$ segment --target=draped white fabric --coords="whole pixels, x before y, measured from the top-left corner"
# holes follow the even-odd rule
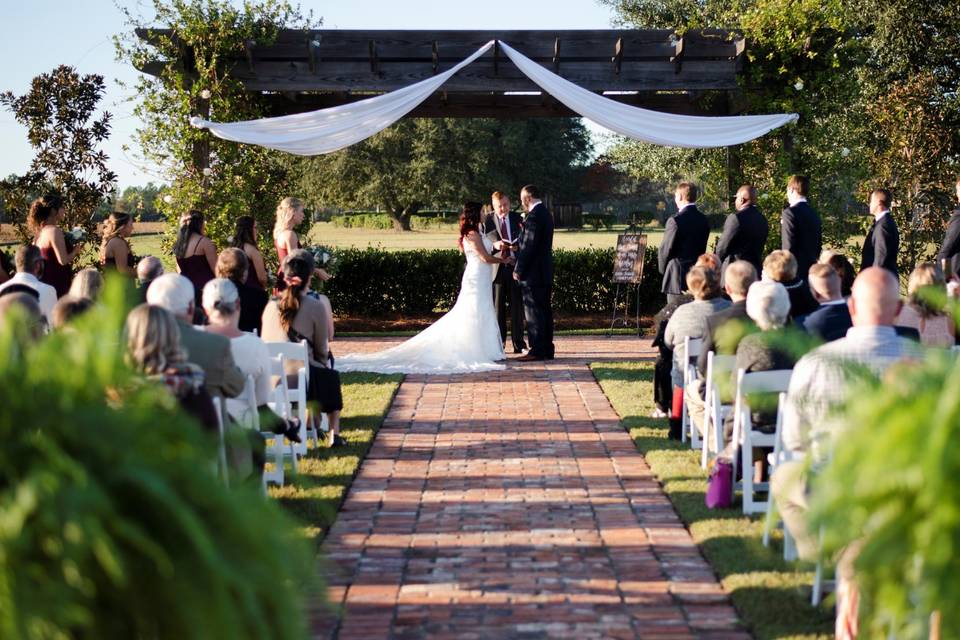
[[[348,147],[369,137],[391,125],[421,103],[457,72],[487,52],[495,42],[490,41],[469,57],[447,71],[399,90],[349,104],[292,115],[229,123],[216,123],[194,116],[190,121],[193,126],[208,129],[217,137],[232,141],[258,145],[304,156],[326,154]]]
[[[630,106],[602,96],[580,87],[551,72],[500,40],[500,47],[518,68],[545,91],[573,111],[606,128],[633,139],[660,145],[693,148],[708,148],[735,145],[757,138],[776,128],[797,120],[798,114],[786,114],[710,117],[670,114]]]
[[[194,116],[190,121],[193,126],[208,129],[217,137],[232,141],[258,145],[299,155],[319,155],[339,150],[361,141],[384,129],[408,113],[432,94],[449,78],[487,52],[494,45],[492,40],[450,70],[404,88],[350,104],[293,115],[229,123],[217,123]],[[659,145],[695,148],[713,148],[739,144],[759,137],[774,129],[799,119],[797,114],[784,114],[714,117],[691,116],[663,113],[626,105],[584,89],[551,72],[501,41],[500,47],[518,68],[545,91],[572,110],[606,128],[631,138]]]

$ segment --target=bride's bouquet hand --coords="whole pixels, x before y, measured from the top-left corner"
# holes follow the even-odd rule
[[[323,269],[321,268],[314,268],[314,276],[320,280],[324,282],[330,280],[333,276]]]

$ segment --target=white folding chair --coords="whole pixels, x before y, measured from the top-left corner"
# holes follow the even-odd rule
[[[753,482],[753,447],[775,447],[775,434],[768,434],[753,430],[751,408],[747,399],[748,394],[769,393],[780,394],[787,391],[793,370],[779,370],[747,373],[741,368],[737,375],[733,441],[739,444],[741,452],[742,481],[734,484],[734,489],[739,484],[742,490],[744,515],[764,511],[767,507],[767,501],[755,501],[755,491],[769,491],[769,482]],[[737,471],[737,457],[733,455],[733,470],[735,478]]]
[[[701,458],[701,467],[706,469],[709,457],[718,455],[723,447],[723,426],[725,418],[733,409],[733,405],[723,404],[719,394],[718,382],[726,377],[728,384],[732,384],[734,375],[736,371],[736,356],[730,355],[718,355],[711,351],[707,355],[706,386],[704,402],[705,406]],[[710,446],[710,439],[711,429],[713,433],[713,447]]]
[[[304,340],[299,343],[283,342],[266,342],[267,346],[271,356],[282,356],[288,361],[302,362],[302,364],[297,371],[297,386],[291,389],[287,386],[287,401],[296,406],[296,415],[300,422],[301,427],[300,434],[301,442],[295,445],[296,454],[301,457],[307,454],[307,440],[312,437],[316,447],[320,446],[317,431],[308,421],[306,394],[309,380],[309,352],[307,342]]]
[[[776,429],[774,437],[774,451],[767,456],[770,476],[772,476],[778,466],[783,463],[792,460],[793,456],[790,451],[784,449],[782,437],[783,413],[787,394],[782,392],[779,396]],[[764,546],[769,547],[771,531],[775,524],[775,512],[773,500],[769,498],[767,502],[762,542]],[[783,556],[785,561],[794,561],[797,557],[797,553],[795,543],[789,531],[783,526],[784,540]]]
[[[692,338],[688,336],[684,338],[683,351],[683,357],[681,361],[684,365],[683,374],[683,391],[685,395],[688,384],[696,378],[697,374],[695,366],[691,361],[699,356],[703,343],[703,338]],[[689,429],[691,448],[699,448],[699,433],[689,417],[687,402],[682,402],[681,423],[682,442],[686,442]]]
[[[220,475],[225,485],[229,487],[229,482],[225,443],[225,422],[226,408],[223,397],[219,396],[211,396],[216,414],[218,425],[218,442],[217,461],[218,475]]]
[[[288,387],[285,369],[285,359],[283,355],[271,357],[271,376],[278,380],[274,390],[274,399],[268,402],[268,407],[287,421],[293,417],[293,407],[290,399],[291,393]],[[298,455],[297,443],[287,440],[289,452],[283,449],[285,437],[274,434],[270,434],[275,436],[274,445],[279,447],[283,455],[289,454],[293,473],[298,473]],[[304,428],[301,421],[301,439],[304,432]]]

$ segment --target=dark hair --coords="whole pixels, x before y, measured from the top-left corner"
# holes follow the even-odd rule
[[[856,277],[853,266],[847,258],[841,254],[832,254],[827,262],[837,273],[840,277],[841,287],[841,293],[843,297],[847,297],[851,295],[854,281]]]
[[[190,236],[193,234],[202,235],[204,223],[204,216],[200,211],[192,210],[187,214],[185,222],[182,223],[178,232],[177,238],[173,246],[173,251],[176,258],[182,259],[186,257],[186,253]]]
[[[462,209],[459,219],[459,225],[460,233],[459,244],[462,250],[464,237],[472,231],[477,231],[479,227],[482,205],[477,202],[465,202]]]
[[[243,249],[246,244],[250,244],[256,246],[256,241],[254,237],[254,231],[255,219],[251,216],[245,215],[237,218],[235,224],[235,232],[231,241],[231,246],[236,248]]]
[[[106,248],[110,240],[116,237],[120,237],[120,231],[133,219],[129,213],[115,211],[110,213],[104,225],[101,247],[101,257],[106,258]]]
[[[60,298],[53,308],[52,311],[51,323],[53,327],[59,329],[76,317],[81,315],[92,307],[94,303],[91,299],[67,295]]]
[[[800,196],[807,197],[809,190],[809,177],[804,175],[792,175],[788,181],[788,189],[793,188]]]
[[[314,269],[314,258],[309,252],[302,250],[294,250],[284,260],[282,266],[282,273],[287,284],[278,301],[281,325],[285,331],[288,331],[300,308],[300,299],[302,294],[309,286]],[[290,282],[295,278],[300,280],[297,282]]]
[[[217,277],[225,278],[239,284],[245,283],[249,267],[247,255],[240,249],[235,247],[230,247],[221,252],[218,258],[216,266],[216,273]]]
[[[680,182],[677,186],[675,192],[681,195],[686,202],[693,203],[697,201],[699,194],[696,184],[689,182]]]
[[[521,192],[526,192],[531,198],[536,199],[542,199],[543,193],[541,189],[537,185],[529,184],[524,186],[521,190]]]
[[[889,209],[892,203],[892,197],[891,193],[888,189],[884,188],[876,188],[871,193],[871,199],[876,196],[884,208]]]
[[[28,213],[27,220],[29,229],[35,233],[39,231],[42,227],[53,214],[64,206],[64,201],[59,195],[53,194],[48,194],[36,199],[32,202]]]
[[[15,256],[15,263],[17,272],[34,273],[37,264],[43,265],[41,250],[35,245],[23,245],[17,249]]]

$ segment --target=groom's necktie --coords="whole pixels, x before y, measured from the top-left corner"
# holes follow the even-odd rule
[[[503,240],[510,240],[507,230],[506,223],[506,218],[500,218],[500,235]],[[505,248],[501,250],[505,257],[510,255],[510,251],[509,248]]]

